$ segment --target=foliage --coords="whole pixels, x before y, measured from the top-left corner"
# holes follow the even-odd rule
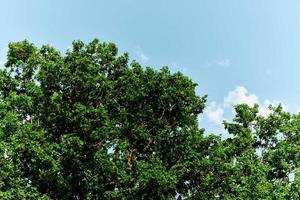
[[[72,49],[63,54],[46,44],[39,49],[27,40],[9,44],[6,68],[0,70],[0,155],[0,199],[175,199],[300,199],[299,189],[300,177],[299,165],[300,153],[300,116],[284,112],[280,106],[273,108],[273,112],[266,118],[258,115],[258,106],[236,105],[236,115],[232,122],[224,122],[225,128],[233,137],[223,140],[218,136],[204,134],[204,130],[199,128],[197,118],[205,106],[206,97],[200,97],[195,94],[196,84],[179,72],[171,73],[166,66],[158,71],[148,67],[144,68],[134,61],[129,64],[128,54],[118,55],[118,48],[113,43],[102,43],[95,39],[89,44],[74,40]]]

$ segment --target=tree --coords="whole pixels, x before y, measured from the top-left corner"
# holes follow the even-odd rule
[[[199,128],[197,118],[205,106],[206,96],[201,97],[195,94],[196,83],[179,72],[171,73],[166,66],[158,71],[140,66],[136,61],[129,62],[128,54],[118,55],[118,48],[112,43],[101,43],[96,39],[88,44],[74,40],[72,49],[63,54],[46,44],[39,49],[27,40],[9,44],[6,67],[0,70],[0,160],[0,198],[5,199],[172,199],[176,198],[203,199],[254,199],[299,198],[299,146],[300,116],[287,113],[277,106],[269,117],[265,118],[258,115],[257,106],[252,108],[246,105],[236,106],[237,115],[232,122],[225,122],[225,127],[233,137],[224,140],[214,135],[204,135],[204,129]]]
[[[258,116],[258,106],[250,107],[244,104],[236,106],[236,116],[231,123],[225,122],[225,127],[233,137],[223,141],[228,149],[225,154],[233,160],[231,166],[235,170],[227,179],[228,186],[224,192],[225,197],[244,199],[298,199],[300,192],[297,172],[299,169],[299,155],[300,140],[299,123],[300,115],[294,115],[283,111],[281,105],[274,107],[270,106],[272,113],[267,117]]]

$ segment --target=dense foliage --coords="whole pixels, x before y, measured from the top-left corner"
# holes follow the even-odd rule
[[[199,128],[197,117],[204,110],[206,97],[200,97],[195,94],[196,83],[180,73],[172,73],[165,67],[158,71],[148,68],[144,68],[134,61],[129,64],[128,54],[118,55],[117,47],[111,43],[103,43],[95,40],[88,44],[78,41],[73,42],[73,47],[64,54],[47,45],[38,48],[27,41],[18,42],[9,44],[6,67],[0,71],[0,199],[183,199],[300,199],[300,173],[299,169],[300,153],[300,116],[284,112],[280,106],[272,108],[273,112],[267,118],[258,115],[258,106],[236,105],[236,117],[230,122],[224,122],[225,128],[232,136],[223,141],[218,135],[204,135],[204,130]]]

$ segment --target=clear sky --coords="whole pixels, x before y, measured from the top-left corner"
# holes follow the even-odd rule
[[[56,47],[63,51],[68,48],[74,39],[80,39],[86,42],[90,41],[94,38],[98,38],[102,41],[111,41],[117,44],[121,52],[129,52],[131,58],[138,60],[145,66],[151,66],[158,69],[162,66],[167,65],[174,71],[180,70],[199,84],[197,91],[200,95],[209,94],[208,106],[203,121],[206,126],[210,123],[214,124],[229,116],[231,112],[230,105],[241,102],[258,103],[263,107],[270,102],[281,102],[292,112],[298,111],[300,107],[300,6],[300,0],[189,0],[185,1],[173,0],[105,0],[0,0],[0,62],[5,62],[5,49],[9,42],[27,39],[39,45],[47,43]]]

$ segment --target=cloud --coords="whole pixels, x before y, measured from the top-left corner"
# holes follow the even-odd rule
[[[208,121],[213,123],[216,124],[222,124],[222,123],[224,119],[224,115],[223,117],[224,111],[222,107],[222,106],[216,104],[216,102],[211,102],[207,107],[205,111],[206,116],[207,114]]]
[[[214,62],[219,66],[226,67],[231,66],[231,60],[229,59],[224,59],[220,60]]]
[[[135,55],[137,56],[140,61],[144,63],[148,62],[150,58],[146,55],[145,54],[142,50],[140,46],[138,45],[137,45],[134,50]]]
[[[250,93],[248,91],[244,86],[238,86],[233,90],[228,92],[228,94],[224,97],[223,102],[219,103],[218,103],[214,101],[208,104],[207,108],[205,110],[204,114],[204,118],[206,118],[208,122],[215,126],[221,126],[223,122],[226,118],[231,119],[233,118],[233,114],[235,113],[234,109],[234,105],[241,104],[248,104],[249,106],[253,106],[256,104],[260,105],[259,106],[259,115],[266,117],[273,112],[269,108],[270,105],[274,106],[278,106],[280,104],[279,101],[273,100],[269,100],[267,99],[261,102],[256,94]],[[288,110],[288,106],[284,104],[280,105],[284,108],[282,109],[286,111]],[[300,108],[299,106],[299,110],[300,112]]]
[[[212,67],[216,66],[219,67],[223,67],[225,68],[231,66],[232,64],[231,60],[227,58],[222,58],[224,59],[215,60],[210,62],[205,65],[205,67]]]
[[[148,58],[145,54],[141,53],[140,55],[140,59],[145,62],[147,62],[149,60],[149,56]]]
[[[254,104],[258,104],[259,106],[258,114],[264,117],[269,116],[273,111],[269,109],[270,105],[274,106],[278,106],[280,104],[279,101],[267,99],[263,101],[260,101],[258,96],[253,93],[249,93],[247,89],[243,86],[237,86],[236,88],[228,92],[226,96],[223,98],[223,102],[218,103],[214,101],[210,102],[206,107],[203,115],[199,117],[199,122],[204,129],[205,127],[205,134],[219,134],[224,139],[231,137],[230,134],[224,129],[223,120],[231,121],[236,113],[234,109],[234,105],[245,103],[252,107]],[[281,104],[283,110],[288,111],[288,107],[284,104]],[[297,106],[298,110],[294,110],[300,112],[300,106]]]
[[[5,63],[5,61],[4,60],[0,60],[0,67],[3,67]]]
[[[280,101],[275,100],[271,100],[267,99],[262,102],[260,102],[259,97],[255,94],[249,94],[247,89],[245,87],[241,86],[237,86],[234,90],[229,92],[227,96],[224,99],[224,104],[223,102],[224,107],[227,107],[231,106],[231,107],[238,104],[248,104],[249,106],[253,106],[256,104],[260,105],[259,106],[259,114],[262,116],[266,117],[273,112],[269,109],[270,105],[274,106],[278,106],[280,103],[283,108],[283,110],[287,111],[288,110],[288,106],[279,102]]]
[[[263,105],[259,107],[259,114],[265,117],[266,117],[271,114],[271,110],[269,108],[270,102],[269,100],[265,100]]]
[[[266,99],[268,100],[264,100],[263,104],[260,104],[259,109],[259,114],[262,116],[266,117],[272,113],[272,112],[269,108],[270,105],[274,106],[278,106],[280,103],[284,111],[288,111],[288,106],[279,102],[280,101],[273,100],[273,101]]]
[[[224,106],[231,106],[233,105],[240,104],[244,103],[249,105],[252,106],[255,104],[259,104],[259,100],[257,95],[253,94],[248,94],[248,92],[246,88],[242,86],[237,86],[234,90],[229,92],[228,94],[224,99]]]
[[[0,57],[0,66],[1,68],[4,67],[4,66],[6,62],[6,60],[5,59],[1,59]]]

